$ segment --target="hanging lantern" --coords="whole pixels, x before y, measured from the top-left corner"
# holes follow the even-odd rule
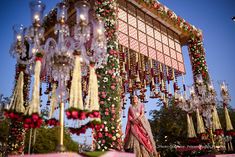
[[[32,22],[35,27],[40,27],[42,23],[43,15],[43,13],[45,9],[45,4],[43,4],[41,0],[32,0],[30,3],[31,14],[31,18]]]

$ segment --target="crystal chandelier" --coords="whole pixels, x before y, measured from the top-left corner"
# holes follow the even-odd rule
[[[100,121],[98,94],[98,83],[95,70],[107,62],[107,43],[105,33],[104,24],[101,18],[97,16],[93,8],[93,4],[86,0],[78,1],[74,6],[76,13],[76,23],[72,26],[68,24],[68,20],[69,16],[67,12],[69,8],[73,7],[64,2],[58,3],[56,9],[57,10],[56,23],[54,26],[54,34],[49,38],[44,34],[45,30],[43,26],[43,14],[45,7],[41,0],[34,0],[30,2],[32,26],[26,28],[22,25],[16,25],[13,27],[14,35],[14,39],[10,51],[13,57],[17,57],[17,63],[19,64],[26,65],[28,73],[33,74],[34,80],[32,93],[32,97],[26,108],[22,105],[23,101],[22,95],[23,79],[24,71],[22,71],[20,75],[15,93],[19,93],[13,97],[13,100],[20,98],[21,105],[17,112],[24,113],[24,126],[27,128],[38,128],[42,123],[40,111],[40,84],[45,82],[50,84],[54,87],[45,92],[48,94],[51,92],[50,100],[51,104],[50,118],[53,114],[54,108],[56,104],[60,104],[60,142],[58,146],[58,151],[64,151],[63,141],[64,125],[64,118],[65,106],[68,102],[69,107],[66,111],[67,119],[75,119],[73,120],[88,118],[90,119],[89,127],[94,127],[93,125]],[[88,88],[85,95],[83,89],[82,84],[83,77],[89,78],[88,81]],[[18,104],[14,103],[10,104],[10,108],[15,109]],[[84,100],[84,94],[86,97]]]
[[[212,83],[212,81],[210,81],[206,83],[204,82],[201,75],[197,75],[196,78],[196,82],[194,86],[191,86],[189,92],[190,92],[190,96],[188,99],[186,93],[184,90],[184,94],[179,96],[179,107],[183,110],[187,112],[188,119],[188,134],[191,130],[192,135],[188,137],[191,138],[195,138],[199,136],[201,140],[204,140],[206,132],[206,129],[208,129],[210,136],[212,144],[212,146],[215,146],[215,140],[217,140],[221,137],[222,138],[224,134],[221,126],[216,107],[217,101],[216,93],[214,87]],[[228,135],[233,134],[233,127],[231,123],[230,117],[228,113],[227,106],[229,104],[230,98],[228,91],[227,85],[223,82],[220,86],[220,91],[224,108],[225,113],[226,127],[226,131]],[[193,124],[192,117],[188,115],[189,114],[193,112],[196,112],[197,128],[197,136],[195,132]],[[230,136],[226,136],[222,141],[227,141],[228,144],[232,140],[228,141],[228,140]],[[224,147],[222,142],[220,143],[221,148]],[[205,127],[204,125],[205,122]]]

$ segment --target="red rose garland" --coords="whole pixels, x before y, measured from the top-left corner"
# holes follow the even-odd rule
[[[45,120],[46,125],[51,126],[59,126],[60,124],[58,120],[54,118],[52,118],[48,120]]]
[[[24,118],[24,122],[23,120],[24,124],[23,125],[25,129],[38,128],[40,128],[43,122],[43,119],[36,113],[34,113],[30,116],[25,116]]]

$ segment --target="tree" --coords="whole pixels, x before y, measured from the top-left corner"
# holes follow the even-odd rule
[[[150,121],[151,126],[154,137],[158,144],[165,145],[180,144],[184,144],[186,143],[185,139],[187,138],[187,130],[186,113],[180,109],[176,106],[170,104],[168,108],[163,107],[159,110],[160,111],[156,110],[151,111],[150,115],[152,115],[152,119]]]
[[[0,156],[5,156],[7,145],[7,140],[9,128],[9,122],[5,119],[4,118],[4,110],[8,105],[10,101],[10,98],[8,97],[4,97],[4,95],[2,94],[0,94]]]
[[[57,127],[53,128],[41,128],[37,129],[36,134],[36,141],[34,146],[33,147],[34,153],[48,153],[55,152],[57,146],[59,142],[59,138],[58,140],[59,135],[59,131]],[[74,141],[72,139],[69,132],[66,130],[65,129],[64,136],[64,144],[67,150],[67,151],[78,152],[78,143],[77,143]],[[29,138],[29,130],[26,135],[25,146],[25,152],[28,152]]]

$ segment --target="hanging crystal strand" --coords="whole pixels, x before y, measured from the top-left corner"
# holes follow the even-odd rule
[[[119,58],[120,56],[119,61],[121,57],[122,59],[123,62],[122,63],[122,68],[121,72],[122,76],[125,76],[126,74],[126,60],[124,47],[123,46],[121,52],[119,56]]]
[[[182,73],[182,78],[183,92],[185,99],[187,95],[186,94],[186,89],[184,76]]]
[[[81,69],[80,56],[78,53],[75,57],[75,63],[73,73],[72,81],[70,91],[70,95],[69,104],[71,108],[76,108],[74,109],[82,110],[84,109],[83,105],[82,92],[82,84]]]
[[[187,136],[188,134],[188,138],[195,138],[196,136],[196,135],[193,123],[192,117],[188,112],[187,114],[187,120],[188,132]]]
[[[170,86],[170,81],[169,70],[167,66],[166,68],[167,82],[167,86],[168,96],[171,97],[172,96]]]
[[[24,101],[23,95],[24,79],[24,73],[22,70],[19,75],[15,89],[13,93],[12,100],[11,98],[9,110],[12,111],[14,111],[18,113],[23,113],[25,112]]]
[[[57,102],[56,90],[57,86],[55,82],[52,87],[52,90],[50,102],[51,102],[50,105],[50,109],[49,116],[48,116],[50,120],[52,117],[54,112]]]
[[[42,92],[42,83],[40,81],[40,93],[39,91],[41,97],[43,95]]]
[[[40,80],[41,64],[41,58],[40,58],[36,60],[35,68],[34,81],[32,97],[32,99],[27,109],[26,114],[27,115],[32,115],[34,113],[40,115]]]
[[[150,98],[155,98],[156,86],[155,84],[153,70],[152,59],[151,58],[149,59],[150,65],[150,70],[151,74],[150,72],[151,76],[150,91]]]
[[[165,91],[164,84],[164,78],[163,69],[161,63],[160,64],[160,72],[161,86],[161,92],[164,92]]]
[[[137,88],[139,88],[141,83],[140,76],[139,70],[140,72],[139,67],[139,57],[137,53],[136,58],[136,78],[135,82],[137,86]]]
[[[177,87],[176,80],[175,71],[176,70],[172,69],[173,83],[174,94],[175,102],[178,103],[179,99],[179,97]]]
[[[46,103],[47,106],[49,106],[51,102],[50,99],[51,101],[51,96],[48,92],[48,99]]]

